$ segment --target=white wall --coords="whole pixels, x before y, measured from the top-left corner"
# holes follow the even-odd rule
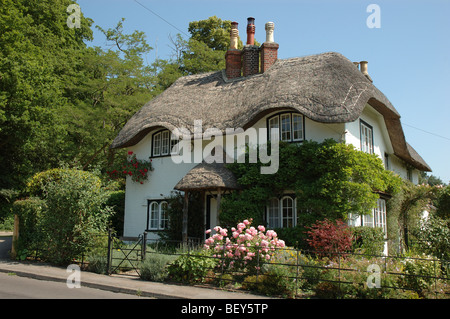
[[[174,163],[170,157],[152,158],[152,165],[154,169],[149,175],[148,181],[143,184],[131,181],[131,177],[127,177],[125,201],[124,236],[137,236],[145,231],[147,224],[147,201],[150,199],[162,199],[168,197],[173,190],[174,187],[180,180],[184,176],[196,165],[195,163],[179,165]],[[128,149],[134,152],[137,158],[143,160],[148,160],[151,154],[151,135],[150,133],[136,145]],[[150,233],[149,239],[152,237]]]
[[[127,178],[126,193],[124,236],[136,236],[143,233],[147,226],[147,200],[152,199],[162,199],[168,197],[177,183],[198,163],[185,163],[177,164],[173,162],[170,156],[152,158],[153,170],[149,175],[149,180],[143,184],[132,182],[130,177]],[[360,119],[373,127],[373,133],[374,151],[384,162],[385,158],[384,153],[389,154],[389,168],[404,178],[408,177],[404,163],[394,155],[387,130],[382,115],[375,111],[368,103],[360,116],[355,122],[338,124],[318,123],[305,117],[305,139],[320,142],[330,137],[338,141],[343,141],[360,149]],[[151,154],[151,137],[156,130],[151,132],[135,146],[128,148],[134,152],[138,159],[148,159]],[[265,116],[256,122],[253,126],[256,130],[267,127],[267,119],[281,110],[277,110]],[[211,225],[213,225],[217,217],[214,199],[211,204]],[[418,179],[418,173],[416,169],[413,173],[413,181],[417,183]],[[211,141],[205,140],[202,144],[202,150]],[[226,150],[226,140],[224,135],[223,144]],[[209,128],[203,127],[203,131]]]

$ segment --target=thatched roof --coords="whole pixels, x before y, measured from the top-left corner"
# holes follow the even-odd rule
[[[226,168],[224,163],[208,163],[202,162],[189,171],[177,184],[174,188],[175,189],[183,191],[194,190],[215,190],[219,189],[226,190],[240,189],[235,176],[230,170]]]
[[[112,148],[128,147],[137,143],[151,130],[157,127],[164,127],[172,130],[176,128],[186,128],[193,132],[194,120],[202,120],[203,128],[217,128],[225,132],[225,128],[248,128],[265,115],[277,109],[291,109],[299,112],[314,121],[325,123],[337,123],[350,122],[358,119],[367,102],[383,114],[396,155],[420,169],[430,170],[426,162],[414,160],[407,146],[400,122],[400,116],[386,97],[355,67],[353,63],[339,53],[330,52],[316,55],[279,60],[264,73],[235,79],[227,79],[223,71],[181,77],[170,87],[161,94],[143,106],[127,123],[112,143]]]

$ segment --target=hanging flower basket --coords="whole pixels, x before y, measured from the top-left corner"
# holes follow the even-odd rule
[[[126,159],[116,167],[109,171],[107,173],[111,179],[115,179],[123,177],[130,176],[133,181],[142,184],[148,179],[148,173],[153,170],[152,164],[152,160],[147,161],[143,160],[138,160],[133,152],[129,151]]]

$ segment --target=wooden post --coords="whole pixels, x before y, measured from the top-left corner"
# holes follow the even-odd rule
[[[11,258],[14,259],[16,258],[17,254],[17,248],[16,250],[17,243],[19,236],[19,217],[16,213],[14,216],[14,227],[12,241],[11,254]]]
[[[184,196],[183,210],[182,225],[182,240],[183,244],[187,244],[188,236],[188,210],[189,198],[188,193],[189,192],[185,191]]]
[[[221,198],[221,190],[219,187],[217,197],[217,225],[220,225],[220,214]]]

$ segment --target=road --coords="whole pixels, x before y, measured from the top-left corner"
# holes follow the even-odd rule
[[[118,293],[86,287],[81,286],[81,288],[68,288],[66,283],[41,280],[17,276],[18,275],[4,273],[0,273],[0,299],[149,299],[129,294]]]

